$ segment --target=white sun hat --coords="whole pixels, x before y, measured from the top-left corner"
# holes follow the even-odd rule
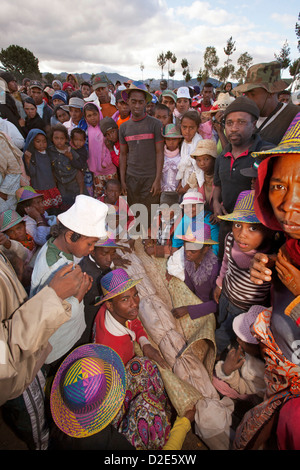
[[[58,215],[57,218],[65,227],[81,235],[90,237],[105,238],[108,236],[105,227],[105,221],[108,210],[108,206],[104,203],[90,196],[84,195],[78,195],[75,200],[75,203],[66,211]]]

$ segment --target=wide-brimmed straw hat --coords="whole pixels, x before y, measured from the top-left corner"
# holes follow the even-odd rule
[[[214,158],[217,158],[218,152],[216,142],[211,139],[203,139],[198,142],[196,147],[192,152],[190,155],[192,158],[196,158],[197,156],[208,155],[209,155]]]
[[[110,424],[122,406],[126,390],[126,374],[123,362],[118,354],[109,347],[95,343],[81,346],[68,355],[59,368],[54,378],[50,396],[50,406],[53,419],[58,428],[71,437],[82,438],[90,436],[102,430]]]
[[[255,88],[264,88],[267,92],[272,93],[277,93],[284,90],[288,87],[291,82],[291,79],[282,80],[280,75],[281,71],[281,64],[276,61],[271,62],[255,64],[248,69],[247,75],[244,84],[239,85],[233,89],[234,93],[238,92],[243,93],[250,91]]]
[[[135,81],[131,83],[130,82],[130,86],[124,90],[122,90],[121,95],[124,101],[127,102],[129,98],[130,93],[133,91],[141,91],[145,94],[146,100],[147,104],[148,103],[152,102],[153,97],[151,93],[148,92],[147,87],[141,82]]]
[[[121,268],[119,268],[110,272],[104,276],[101,280],[101,285],[103,296],[95,305],[99,305],[99,304],[115,297],[125,292],[133,287],[139,283],[143,279],[134,280],[130,278],[125,270]]]
[[[177,238],[189,243],[196,244],[208,244],[213,245],[218,244],[218,242],[211,239],[211,230],[209,225],[205,223],[204,223],[202,227],[196,231],[193,232],[190,227],[189,227],[184,235],[178,235],[176,236]]]
[[[0,214],[0,232],[4,232],[9,229],[21,222],[25,219],[19,215],[16,211],[12,210],[8,210],[3,212]]]
[[[248,190],[240,193],[237,199],[233,212],[222,216],[218,216],[220,219],[228,221],[236,221],[248,223],[260,223],[260,222],[255,213],[254,206],[254,200],[255,190]]]
[[[267,150],[258,152],[252,152],[251,154],[254,158],[258,158],[261,160],[273,155],[281,155],[294,153],[299,154],[300,152],[300,111],[298,113],[290,124],[287,130],[279,144],[277,146]]]
[[[107,233],[105,227],[105,220],[108,210],[108,208],[106,204],[90,196],[84,195],[76,195],[75,203],[66,211],[58,215],[57,218],[65,227],[77,233],[88,237],[107,238]]]
[[[225,111],[225,110],[235,99],[234,97],[230,96],[230,94],[226,92],[227,93],[219,93],[217,100],[214,103],[212,107],[209,112],[210,114],[214,114],[220,111]]]

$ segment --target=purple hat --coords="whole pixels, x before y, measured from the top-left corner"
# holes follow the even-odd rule
[[[116,244],[113,238],[112,239],[110,234],[109,236],[110,237],[105,240],[102,240],[100,239],[96,242],[94,246],[97,247],[104,247],[122,249],[126,249],[121,245]]]
[[[0,216],[0,232],[4,232],[9,229],[21,222],[25,219],[19,215],[16,211],[12,210],[8,210],[6,211],[1,213]]]
[[[20,187],[16,192],[16,196],[18,204],[19,203],[24,201],[27,200],[39,197],[42,197],[43,199],[43,194],[38,193],[30,186],[22,186],[24,187]]]
[[[117,296],[130,289],[140,282],[143,279],[138,279],[136,280],[130,279],[128,275],[124,269],[119,268],[110,272],[104,276],[101,280],[101,287],[103,292],[103,296],[100,301],[94,305],[98,305],[103,302]]]
[[[193,232],[192,231],[190,227],[188,227],[187,232],[183,235],[177,235],[176,238],[183,240],[183,241],[195,244],[209,244],[213,245],[218,244],[218,242],[211,239],[211,230],[209,225],[205,223],[204,223],[202,227],[198,230]]]
[[[118,354],[109,347],[95,343],[81,346],[72,351],[61,364],[54,378],[50,396],[50,406],[53,419],[56,424],[65,434],[77,438],[88,437],[104,429],[116,416],[124,401],[126,389],[126,374],[123,362]]]
[[[229,214],[222,216],[218,216],[219,219],[230,221],[235,221],[247,223],[260,223],[260,222],[255,213],[254,206],[254,202],[255,190],[248,190],[240,193],[237,199],[233,212]]]
[[[149,93],[146,86],[141,82],[132,82],[129,87],[124,90],[122,90],[121,95],[124,101],[128,102],[130,92],[133,91],[140,91],[144,92],[146,99],[147,103],[153,102],[152,101],[153,97],[151,93]]]
[[[258,344],[258,340],[252,335],[250,328],[254,323],[257,317],[264,309],[266,308],[260,305],[254,305],[246,312],[239,315],[234,318],[233,323],[233,329],[236,335],[242,340],[247,343],[254,344]]]

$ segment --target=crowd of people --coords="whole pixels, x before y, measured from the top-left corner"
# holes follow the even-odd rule
[[[230,82],[216,89],[209,81],[202,86],[169,88],[166,80],[160,81],[160,89],[154,90],[140,82],[111,83],[105,74],[96,75],[90,82],[79,83],[75,75],[69,74],[63,83],[56,78],[51,84],[25,78],[20,84],[10,72],[0,72],[3,99],[0,103],[0,261],[1,318],[0,339],[0,404],[3,417],[30,449],[180,450],[195,420],[197,401],[181,416],[174,414],[174,405],[168,394],[162,370],[172,368],[168,358],[153,340],[151,321],[144,324],[140,317],[141,279],[131,276],[127,268],[138,259],[137,241],[142,240],[143,253],[150,259],[165,260],[164,285],[174,277],[199,300],[194,304],[177,305],[169,312],[174,321],[188,318],[193,322],[213,314],[215,323],[214,339],[215,359],[212,376],[205,375],[212,399],[227,397],[233,408],[230,415],[231,433],[225,448],[300,450],[300,356],[299,352],[300,274],[300,104],[288,90],[290,84],[280,77],[280,63],[271,62],[250,66],[245,82],[233,87]],[[242,402],[246,408],[234,426],[231,418]],[[202,439],[207,421],[200,418]]]

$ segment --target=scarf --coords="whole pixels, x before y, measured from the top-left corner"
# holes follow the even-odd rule
[[[285,244],[287,252],[291,260],[293,260],[293,265],[299,269],[300,267],[300,240],[294,239],[288,237],[286,238],[286,242]]]
[[[28,234],[26,234],[26,239],[19,242],[23,245],[23,246],[31,251],[33,251],[35,249],[36,245],[34,240],[32,236]]]
[[[4,132],[0,131],[0,173],[3,177],[3,179],[9,174],[22,174],[22,153],[9,139]]]

